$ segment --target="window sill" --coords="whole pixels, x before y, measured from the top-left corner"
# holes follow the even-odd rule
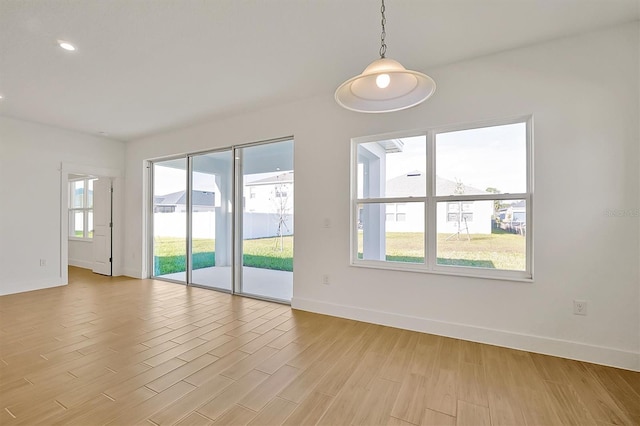
[[[94,239],[86,238],[72,237],[68,237],[69,242],[70,241],[83,242],[88,243],[92,243]]]
[[[399,264],[395,262],[352,262],[349,266],[360,268],[365,268],[406,272],[440,275],[452,276],[479,279],[495,280],[528,283],[534,283],[533,277],[523,272],[521,276],[506,274],[491,274],[491,271],[478,271],[474,269],[468,272],[458,268],[454,270],[430,269],[426,269],[424,264]],[[514,272],[518,275],[518,271],[504,271],[510,273]]]

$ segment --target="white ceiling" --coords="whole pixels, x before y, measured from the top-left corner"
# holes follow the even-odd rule
[[[223,115],[333,92],[341,82],[358,73],[378,55],[380,32],[379,0],[0,0],[0,95],[0,114],[94,134],[105,132],[113,139],[130,140]],[[640,0],[387,0],[387,56],[400,61],[408,68],[428,73],[430,67],[639,19]],[[58,38],[76,44],[77,52],[65,52],[56,45]]]

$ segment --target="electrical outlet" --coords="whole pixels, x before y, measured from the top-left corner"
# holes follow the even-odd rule
[[[42,267],[46,266],[46,259],[40,259],[40,266]]]
[[[330,283],[329,278],[329,276],[325,274],[323,275],[322,276],[322,284],[327,285],[331,284]]]
[[[582,315],[586,316],[587,314],[587,301],[583,300],[574,300],[573,303],[573,314],[576,315]]]

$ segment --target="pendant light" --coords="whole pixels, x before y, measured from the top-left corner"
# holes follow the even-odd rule
[[[335,93],[335,100],[341,106],[352,111],[368,113],[382,113],[403,110],[417,105],[425,101],[434,93],[436,86],[432,78],[422,73],[406,69],[398,62],[385,56],[387,47],[385,43],[386,34],[385,29],[386,20],[384,0],[382,0],[381,11],[382,18],[381,23],[382,28],[381,37],[380,58],[371,63],[362,73],[346,81],[338,87]]]

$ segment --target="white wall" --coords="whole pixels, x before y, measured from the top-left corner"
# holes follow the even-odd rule
[[[427,71],[438,83],[438,91],[425,104],[406,111],[381,115],[366,115],[349,112],[336,105],[330,92],[319,98],[245,114],[135,141],[127,145],[126,239],[125,246],[127,274],[145,276],[144,206],[146,182],[144,159],[290,135],[295,135],[296,221],[293,307],[430,332],[640,370],[639,254],[638,217],[608,217],[605,209],[633,209],[639,206],[639,105],[639,34],[637,23],[466,61]],[[523,115],[534,115],[535,177],[534,231],[535,243],[534,283],[528,283],[349,267],[349,154],[351,137]],[[572,315],[572,299],[588,300],[588,316]],[[560,218],[558,212],[576,211],[569,222]],[[330,285],[321,284],[322,274],[330,276]],[[331,229],[323,228],[324,218],[330,219]],[[410,67],[411,58],[397,58]]]
[[[90,240],[68,240],[68,265],[89,269],[93,268],[93,242]]]
[[[61,263],[64,248],[66,254],[66,235],[61,239],[61,163],[78,165],[90,169],[123,169],[124,151],[123,143],[103,138],[0,116],[0,203],[12,207],[0,209],[0,295],[27,291],[66,284],[65,279],[65,269]],[[114,232],[121,232],[116,230],[118,222],[122,227],[121,206],[115,204]],[[116,235],[114,245],[120,244],[120,236]],[[46,266],[40,266],[40,259],[46,260]]]

